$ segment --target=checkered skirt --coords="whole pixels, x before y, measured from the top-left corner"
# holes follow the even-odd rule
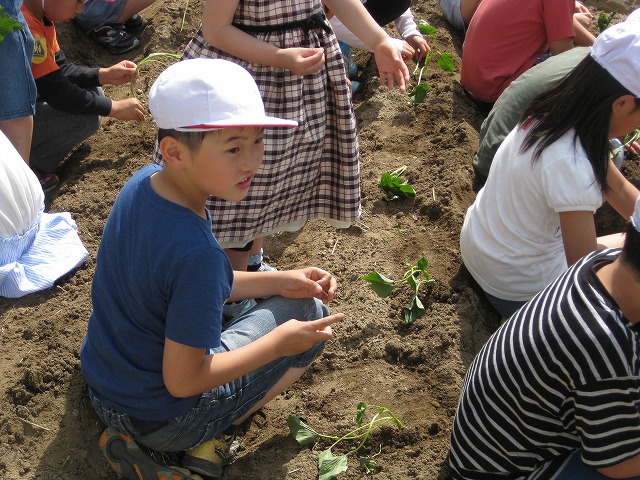
[[[207,44],[200,29],[186,48],[182,58],[224,58],[239,64],[248,70],[255,79],[263,98],[267,115],[299,121],[298,128],[266,128],[264,137],[265,151],[263,164],[253,180],[248,196],[241,202],[233,203],[211,196],[207,203],[214,221],[213,231],[223,248],[240,247],[253,239],[282,231],[299,230],[309,218],[324,218],[337,228],[345,228],[360,217],[359,153],[354,113],[341,55],[335,35],[319,28],[307,32],[299,28],[284,31],[248,34],[279,47],[320,47],[325,50],[326,66],[314,75],[298,76],[285,69],[247,62]],[[274,25],[305,20],[312,14],[322,12],[320,0],[284,0],[280,1],[240,0],[233,22],[243,25]],[[163,163],[156,148],[155,162]]]

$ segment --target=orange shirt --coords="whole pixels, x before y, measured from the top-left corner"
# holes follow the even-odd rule
[[[32,59],[31,68],[35,80],[54,71],[60,69],[55,60],[55,55],[60,49],[57,40],[56,30],[54,24],[50,22],[50,25],[45,25],[42,20],[37,18],[22,4],[21,10],[25,18],[34,39],[34,51]]]

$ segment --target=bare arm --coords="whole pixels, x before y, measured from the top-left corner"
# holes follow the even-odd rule
[[[280,357],[298,354],[308,350],[318,343],[332,339],[331,324],[344,320],[344,314],[339,313],[313,321],[303,321],[291,320],[279,326],[263,337],[235,350],[213,355],[205,355],[205,349],[190,347],[165,338],[163,358],[163,379],[168,390],[175,397],[181,398],[199,394],[234,380]]]
[[[388,88],[393,88],[395,79],[400,90],[404,92],[406,83],[409,79],[409,71],[390,38],[386,33],[374,20],[359,0],[325,0],[324,2],[334,15],[340,19],[347,28],[351,31],[373,51],[378,68],[381,83],[386,84]]]
[[[288,48],[282,49],[268,43],[260,41],[232,25],[233,19],[239,0],[206,0],[204,8],[202,24],[204,38],[210,45],[250,62],[287,69],[298,75],[312,74],[320,70],[324,64],[324,51],[319,48]]]
[[[604,198],[623,218],[628,220],[632,216],[635,206],[636,200],[640,195],[640,191],[624,177],[622,173],[617,169],[610,159],[606,180],[610,190],[605,194]]]
[[[549,43],[550,51],[551,55],[557,55],[574,47],[573,38],[569,37],[563,39],[552,42]]]
[[[578,260],[589,253],[594,251],[598,248],[593,213],[588,211],[573,211],[569,212],[561,212],[559,215],[562,235],[567,265],[571,266]]]
[[[576,35],[574,39],[575,44],[582,46],[591,46],[595,41],[595,36],[586,28],[582,24],[574,14],[573,24]]]
[[[596,469],[603,475],[609,478],[620,479],[640,477],[640,453],[638,455],[612,466],[603,468]]]

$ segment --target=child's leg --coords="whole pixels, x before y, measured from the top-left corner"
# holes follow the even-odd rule
[[[26,116],[24,117],[2,121],[0,121],[0,129],[13,145],[27,164],[29,159],[33,126],[33,116]]]
[[[100,123],[99,116],[94,114],[72,114],[58,110],[45,103],[38,103],[36,107],[29,165],[48,173],[53,173],[60,162],[62,162],[73,148],[91,136],[98,130]],[[96,90],[102,95],[102,89]]]
[[[130,18],[144,9],[153,4],[155,0],[127,0],[122,11],[116,20],[116,23],[124,23]]]

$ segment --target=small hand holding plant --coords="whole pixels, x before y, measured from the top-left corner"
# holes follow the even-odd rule
[[[446,52],[438,52],[431,49],[425,57],[416,63],[416,67],[412,73],[415,76],[419,69],[418,80],[416,85],[409,94],[414,106],[424,102],[430,88],[428,84],[422,82],[422,76],[425,68],[435,53],[438,55],[437,64],[441,69],[447,72],[455,72],[452,53]],[[420,32],[424,35],[428,35],[435,39],[436,28],[421,20],[418,25]]]
[[[361,402],[357,405],[356,428],[341,436],[325,435],[317,432],[298,417],[292,415],[288,417],[287,422],[292,435],[300,445],[312,447],[320,438],[334,440],[330,447],[323,451],[318,456],[319,469],[318,480],[329,480],[348,469],[347,455],[357,454],[364,446],[372,432],[391,422],[399,428],[403,426],[399,419],[386,407]],[[381,453],[381,445],[376,454],[369,456],[358,455],[359,463],[365,473],[372,474],[377,467],[377,462],[373,459]],[[332,449],[342,442],[358,442],[356,446],[344,455],[334,455]],[[367,420],[366,411],[374,411],[373,416]]]

